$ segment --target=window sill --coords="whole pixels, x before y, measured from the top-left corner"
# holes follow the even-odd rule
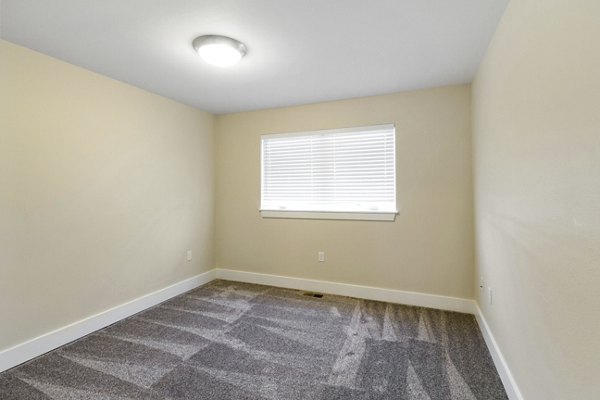
[[[398,212],[325,212],[303,211],[264,210],[260,210],[261,216],[265,218],[302,219],[336,220],[357,220],[380,221],[394,221]]]

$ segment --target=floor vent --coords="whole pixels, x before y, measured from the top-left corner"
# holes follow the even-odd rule
[[[313,297],[318,298],[322,298],[323,296],[323,294],[319,293],[309,292],[305,292],[304,295],[305,296]]]

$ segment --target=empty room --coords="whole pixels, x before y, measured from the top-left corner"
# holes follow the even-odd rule
[[[0,400],[168,399],[181,400],[600,400],[600,38],[600,1],[591,0],[0,0]]]

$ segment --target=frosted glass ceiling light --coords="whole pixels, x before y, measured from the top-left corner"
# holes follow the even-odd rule
[[[217,35],[205,35],[195,38],[192,44],[194,48],[205,62],[215,66],[224,67],[229,67],[238,63],[247,52],[247,47],[242,43],[229,37]]]

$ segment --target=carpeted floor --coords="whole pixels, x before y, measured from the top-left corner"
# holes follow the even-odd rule
[[[327,295],[322,298],[309,297],[298,291],[224,281],[214,281],[15,368],[0,374],[0,396],[1,400],[74,399],[129,399],[294,400],[298,399],[331,400],[373,400],[394,399],[437,400],[508,399],[473,316],[456,313]]]

